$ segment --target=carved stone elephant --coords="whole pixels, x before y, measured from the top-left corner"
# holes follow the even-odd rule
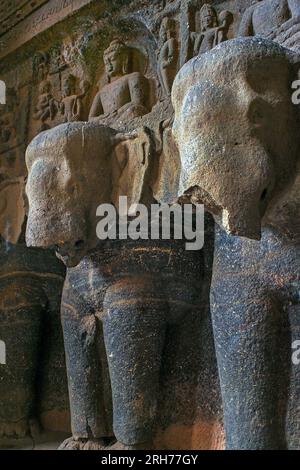
[[[38,431],[40,423],[49,429],[67,431],[69,418],[67,387],[62,332],[59,315],[61,296],[65,273],[64,265],[58,261],[54,252],[33,248],[26,248],[23,231],[25,212],[23,195],[24,189],[24,178],[11,178],[1,171],[0,178],[0,340],[5,343],[6,362],[0,365],[0,432],[1,444],[5,445],[7,438],[19,438]]]
[[[296,57],[292,53],[273,42],[259,38],[231,40],[217,47],[211,52],[188,62],[177,75],[173,87],[172,100],[175,108],[174,135],[180,151],[182,167],[180,194],[195,202],[203,202],[217,221],[211,297],[211,308],[223,403],[227,449],[259,449],[300,448],[300,369],[292,363],[292,344],[300,336],[300,270],[299,179],[300,130],[299,108],[292,103],[292,83],[297,75]]]
[[[113,404],[113,430],[121,448],[152,448],[156,429],[161,369],[165,359],[166,338],[170,329],[174,332],[180,329],[183,320],[187,320],[199,306],[200,288],[203,275],[203,252],[184,251],[184,240],[113,240],[99,241],[96,236],[96,208],[102,203],[118,202],[118,195],[128,196],[128,205],[141,202],[148,204],[153,201],[152,189],[157,173],[157,165],[151,132],[145,128],[129,135],[120,133],[110,128],[92,123],[73,123],[56,127],[37,136],[28,147],[26,158],[29,173],[26,192],[29,200],[29,212],[26,238],[28,246],[43,246],[55,245],[58,253],[68,267],[62,303],[62,317],[68,374],[73,436],[61,448],[98,448],[107,443],[102,439],[111,435],[110,375]],[[108,375],[104,350],[103,335],[109,368]]]

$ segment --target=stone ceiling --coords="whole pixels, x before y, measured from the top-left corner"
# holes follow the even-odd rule
[[[23,20],[39,7],[44,4],[48,2],[48,0],[1,0],[0,9],[0,37],[8,31],[18,23]]]

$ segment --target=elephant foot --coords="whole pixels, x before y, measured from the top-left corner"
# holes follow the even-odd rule
[[[21,439],[27,436],[34,437],[40,433],[40,426],[37,420],[33,419],[24,418],[19,420],[15,422],[9,421],[0,421],[0,438],[6,438]]]
[[[139,443],[132,445],[130,445],[124,444],[119,441],[108,447],[106,447],[106,450],[152,450],[154,449],[153,442],[149,441],[150,442]]]
[[[104,438],[95,439],[81,438],[70,437],[63,442],[58,448],[58,450],[101,450],[108,449],[108,445],[112,442],[112,439]]]

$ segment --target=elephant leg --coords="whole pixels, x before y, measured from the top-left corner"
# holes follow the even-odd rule
[[[156,424],[160,374],[166,326],[166,311],[169,307],[166,301],[160,301],[150,280],[135,278],[118,282],[107,291],[104,303],[104,316],[103,320],[104,336],[109,365],[113,399],[114,433],[120,443],[126,448],[151,448],[154,436]]]
[[[224,412],[226,439],[227,449],[277,449],[285,447],[284,434],[280,412],[279,394],[280,382],[280,337],[281,331],[280,310],[276,300],[272,299],[257,280],[237,278],[235,283],[224,276],[213,280],[211,295],[211,304],[216,348]]]
[[[71,417],[71,424],[73,437],[62,444],[60,449],[79,449],[102,448],[104,444],[103,438],[112,436],[112,421],[110,381],[106,362],[104,346],[103,335],[95,316],[88,304],[80,304],[74,293],[65,287],[63,294],[62,307],[62,320],[67,370]]]
[[[0,365],[0,437],[6,437],[19,438],[27,435],[38,429],[35,425],[36,403],[37,395],[36,384],[40,342],[41,338],[41,306],[37,292],[23,282],[7,287],[0,294],[0,338],[4,345],[6,354],[5,363]]]

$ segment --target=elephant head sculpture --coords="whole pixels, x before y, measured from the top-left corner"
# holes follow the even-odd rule
[[[29,174],[26,189],[29,202],[29,210],[26,237],[27,245],[43,247],[55,246],[60,258],[70,267],[75,266],[90,249],[97,244],[96,233],[96,208],[102,203],[118,203],[118,195],[128,196],[128,205],[141,202],[151,197],[150,167],[151,137],[145,128],[130,134],[120,133],[108,127],[91,123],[77,122],[79,123],[63,124],[49,131],[40,133],[31,143],[27,149],[26,160]]]
[[[163,127],[161,145],[152,130],[143,128],[131,134],[121,133],[96,123],[79,122],[61,125],[36,137],[28,147],[26,158],[29,175],[26,189],[29,202],[29,209],[26,240],[29,245],[46,247],[55,244],[60,256],[68,267],[63,291],[61,312],[66,354],[73,436],[62,444],[63,449],[102,448],[111,437],[110,389],[113,403],[113,431],[121,448],[152,448],[159,416],[158,407],[162,368],[169,353],[165,356],[165,332],[171,326],[180,332],[200,307],[201,286],[203,278],[203,252],[197,254],[183,250],[184,240],[145,239],[129,239],[107,240],[99,245],[96,236],[96,210],[100,204],[112,203],[117,206],[119,196],[127,196],[129,207],[138,203],[148,204],[154,200],[153,193],[169,195],[167,178],[176,186],[177,180],[172,174],[169,179],[165,163],[171,158],[176,159],[169,146],[170,136],[168,129]],[[164,174],[162,185],[157,184],[157,173]]]
[[[270,41],[258,38],[248,38],[229,41],[218,46],[211,52],[190,60],[178,73],[173,86],[172,99],[175,110],[175,118],[173,132],[179,148],[182,167],[180,191],[194,202],[202,202],[214,215],[216,220],[228,233],[260,240],[262,220],[268,210],[283,193],[295,176],[300,140],[296,138],[300,128],[299,111],[292,101],[292,83],[296,78],[295,56],[289,51]]]

